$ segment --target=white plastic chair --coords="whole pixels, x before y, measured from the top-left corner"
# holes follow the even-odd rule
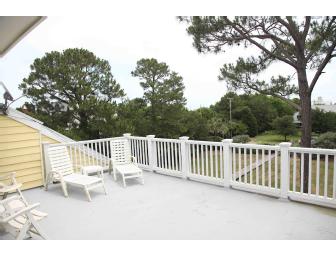
[[[0,224],[6,231],[14,236],[17,240],[21,240],[32,237],[32,234],[38,235],[43,239],[47,239],[47,237],[37,222],[37,219],[33,216],[32,212],[35,208],[39,206],[39,203],[31,205],[26,205],[22,198],[16,195],[0,201]],[[22,206],[14,209],[11,204],[14,201],[21,201]]]
[[[21,199],[12,200],[10,201],[9,206],[14,210],[21,207],[25,206],[29,206],[27,201],[24,197],[21,191],[21,187],[22,185],[21,183],[17,183],[15,176],[15,172],[13,172],[8,174],[2,175],[0,177],[0,181],[4,181],[9,180],[9,184],[5,184],[4,182],[0,182],[0,192],[2,195],[4,200],[6,198],[8,193],[12,193],[17,192],[20,198]],[[33,216],[38,221],[48,216],[48,214],[35,209],[33,209],[30,211]]]
[[[111,169],[113,170],[114,178],[115,182],[117,179],[117,174],[121,175],[123,182],[123,186],[126,187],[126,179],[136,178],[140,178],[144,185],[143,171],[139,168],[137,163],[137,159],[131,155],[131,149],[129,141],[125,139],[118,140],[110,140],[111,160],[111,165],[109,173],[111,174]]]
[[[68,197],[67,185],[72,185],[84,189],[86,195],[89,201],[91,201],[91,197],[89,191],[96,188],[102,187],[106,195],[107,194],[103,178],[103,172],[100,173],[101,178],[94,176],[90,176],[77,173],[74,172],[72,163],[66,146],[56,146],[54,147],[50,147],[47,149],[48,157],[51,169],[47,177],[46,185],[45,189],[48,190],[48,184],[55,181],[59,181],[63,190],[64,196]],[[103,171],[103,168],[100,169]]]

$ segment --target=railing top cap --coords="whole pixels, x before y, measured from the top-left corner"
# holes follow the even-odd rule
[[[126,137],[130,137],[131,135],[131,133],[124,133],[123,136]]]
[[[155,135],[148,135],[145,137],[150,138],[155,138]]]
[[[188,140],[190,138],[187,136],[183,136],[178,138],[181,140]]]
[[[225,143],[232,143],[233,141],[233,139],[223,139],[222,142]]]
[[[283,142],[278,144],[280,145],[279,146],[285,147],[289,147],[293,144],[289,142]]]

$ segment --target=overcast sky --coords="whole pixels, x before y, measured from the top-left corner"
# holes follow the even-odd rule
[[[183,77],[186,88],[185,93],[187,100],[187,106],[192,109],[202,106],[208,106],[219,100],[226,92],[225,83],[218,81],[219,68],[225,63],[233,62],[238,56],[247,56],[256,50],[252,48],[245,49],[227,49],[226,53],[215,54],[199,54],[192,46],[192,38],[185,32],[185,25],[178,22],[174,16],[168,16],[152,17],[148,15],[140,17],[125,16],[102,17],[88,18],[88,16],[78,17],[49,17],[29,34],[4,57],[0,61],[0,80],[4,82],[15,98],[19,97],[21,93],[18,89],[18,85],[29,73],[29,67],[35,58],[43,56],[45,52],[55,50],[60,51],[67,48],[82,47],[91,51],[99,57],[108,60],[112,68],[112,73],[130,98],[141,97],[142,91],[137,78],[131,77],[130,72],[135,69],[136,61],[142,58],[155,58],[168,64],[172,70],[177,72]],[[326,100],[336,102],[336,65],[334,60],[326,69],[314,91],[313,98],[321,96]],[[277,65],[266,72],[266,78],[274,74],[291,75],[295,73],[292,69],[283,65]],[[26,99],[21,99],[13,105],[20,106]]]

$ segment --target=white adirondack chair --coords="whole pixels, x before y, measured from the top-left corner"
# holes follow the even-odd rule
[[[31,213],[35,208],[39,206],[39,203],[31,205],[26,205],[22,198],[16,195],[0,201],[0,226],[4,228],[5,231],[13,235],[16,239],[21,240],[28,238],[33,236],[31,234],[39,235],[43,239],[47,239],[47,237],[37,222],[39,220]],[[13,208],[12,203],[15,201],[21,201],[22,206],[14,209]]]
[[[131,150],[129,141],[125,139],[121,139],[119,140],[114,140],[110,141],[111,159],[111,165],[109,173],[111,174],[111,169],[113,170],[114,178],[115,182],[117,179],[117,174],[121,175],[123,182],[123,186],[126,187],[126,179],[136,178],[140,178],[144,185],[143,171],[139,168],[137,163],[137,159],[131,155]]]
[[[15,172],[12,172],[12,173],[0,176],[0,181],[3,181],[10,180],[10,184],[6,184],[2,182],[0,182],[0,192],[2,195],[4,200],[6,198],[8,193],[12,193],[17,192],[20,198],[21,199],[11,200],[9,204],[10,208],[13,210],[20,208],[24,206],[28,206],[29,205],[27,201],[24,197],[21,191],[21,187],[22,185],[21,183],[17,183],[15,176]],[[29,212],[34,216],[34,219],[38,221],[48,216],[48,214],[35,209],[33,209]],[[20,218],[22,223],[22,217],[18,217],[19,220]]]
[[[100,173],[101,178],[94,176],[90,176],[77,173],[74,172],[72,163],[66,146],[56,146],[54,147],[50,147],[47,149],[48,157],[51,169],[47,177],[46,185],[45,189],[48,190],[48,184],[55,181],[59,181],[63,190],[64,196],[68,197],[67,185],[72,185],[84,189],[84,190],[89,201],[91,201],[91,197],[89,191],[98,187],[102,187],[106,195],[107,194],[103,178],[103,172]]]

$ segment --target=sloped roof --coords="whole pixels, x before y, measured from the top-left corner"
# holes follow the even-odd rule
[[[45,17],[39,16],[0,16],[0,35],[1,33],[0,42],[0,57],[2,57],[23,38],[41,22],[45,19]]]
[[[69,138],[70,137],[65,136],[54,130],[43,125],[43,122],[40,121],[26,114],[12,108],[8,108],[7,111],[7,116],[15,120],[33,128],[39,130],[42,134],[55,140],[59,142],[73,142],[75,141]]]

